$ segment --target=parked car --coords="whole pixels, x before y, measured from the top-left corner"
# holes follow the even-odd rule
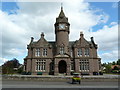
[[[72,85],[74,82],[79,82],[80,85],[81,81],[81,78],[80,73],[73,73],[72,81]]]
[[[97,72],[93,72],[93,75],[99,75],[99,73]]]

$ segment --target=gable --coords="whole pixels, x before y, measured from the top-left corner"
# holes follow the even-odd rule
[[[49,46],[49,43],[45,40],[46,39],[41,37],[36,43],[35,45],[38,46],[42,47],[46,47]]]
[[[86,39],[82,38],[80,38],[80,39],[75,41],[74,46],[81,47],[89,47],[90,45],[90,44]]]

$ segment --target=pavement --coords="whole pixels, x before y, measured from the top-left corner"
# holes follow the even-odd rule
[[[81,82],[81,84],[76,83],[72,84],[71,81],[65,82],[47,82],[33,81],[2,81],[2,88],[118,88],[118,82],[114,81],[115,82],[104,82],[106,81],[100,82]]]
[[[85,78],[90,81],[86,81],[84,79],[81,83],[81,84],[76,83],[72,84],[71,81],[72,80],[62,81],[63,82],[57,81],[49,81],[29,80],[2,80],[1,76],[0,78],[0,87],[2,87],[2,90],[48,90],[49,87],[49,90],[75,90],[73,89],[77,90],[120,90],[120,89],[118,89],[118,79],[120,76],[120,75],[115,75],[107,74],[103,74],[105,75],[89,76],[83,76],[83,78]],[[56,77],[57,78],[71,77],[73,76],[56,76],[44,75],[40,76],[34,75],[13,75],[11,76],[24,77],[39,77],[44,78],[42,77],[46,78],[51,77],[49,78],[53,77],[52,78]],[[106,81],[105,79],[109,79],[111,81]],[[95,79],[96,77],[97,81]]]

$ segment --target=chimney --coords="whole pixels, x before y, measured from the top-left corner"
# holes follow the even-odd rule
[[[94,41],[93,37],[91,37],[91,41],[96,49],[97,49],[97,46]]]
[[[80,32],[80,38],[84,37],[84,36],[83,32]]]
[[[91,41],[94,42],[93,36],[92,38],[91,36]]]
[[[32,36],[31,39],[31,44],[33,42],[34,38]]]

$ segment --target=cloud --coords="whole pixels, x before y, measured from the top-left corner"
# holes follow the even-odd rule
[[[1,11],[0,12],[0,20],[3,22],[0,22],[0,27],[2,31],[2,37],[1,41],[2,39],[0,46],[1,48],[2,46],[2,55],[5,56],[5,55],[8,56],[12,55],[16,55],[16,54],[12,52],[14,50],[15,52],[15,48],[24,49],[25,49],[25,48],[24,44],[27,43],[25,36],[26,35],[25,32],[26,32],[24,28],[19,27],[16,23],[13,22],[8,14]]]
[[[8,61],[9,60],[5,58],[1,58],[0,56],[0,65],[4,64],[7,60]]]
[[[102,62],[112,62],[113,60],[116,61],[118,60],[118,51],[117,50],[113,50],[115,51],[108,52],[101,54],[102,60]]]
[[[24,58],[24,55],[27,51],[27,47],[26,49],[27,43],[28,45],[30,41],[30,37],[32,36],[36,39],[34,40],[38,40],[40,37],[41,32],[45,32],[45,38],[49,41],[55,41],[54,22],[55,24],[56,17],[58,17],[60,10],[60,3],[50,2],[46,3],[40,2],[31,2],[33,3],[27,2],[19,2],[17,4],[19,8],[16,12],[18,13],[16,14],[10,14],[6,12],[0,11],[0,20],[3,22],[0,22],[0,28],[2,28],[2,44],[0,44],[2,48],[3,48],[2,53],[5,57],[11,56],[15,57],[18,56],[19,58],[19,55]],[[95,37],[95,41],[97,42],[99,46],[99,50],[114,50],[116,49],[114,46],[118,45],[116,40],[117,38],[116,32],[117,34],[117,26],[115,23],[117,22],[112,22],[109,26],[105,26],[101,29],[96,32],[89,32],[92,27],[96,25],[104,24],[108,21],[109,17],[106,13],[101,10],[91,8],[90,4],[89,3],[78,0],[77,0],[73,2],[64,2],[63,4],[63,8],[66,16],[67,16],[70,23],[70,40],[73,41],[79,39],[80,34],[79,36],[80,31],[83,31],[84,32],[87,39],[90,40],[87,38],[93,36]],[[96,13],[99,12],[99,14]]]
[[[110,26],[113,26],[119,24],[116,22],[111,22]]]
[[[118,2],[114,2],[116,3],[113,3],[112,8],[118,8]]]
[[[89,36],[93,36],[95,40],[96,43],[97,41],[98,47],[98,51],[102,52],[104,53],[99,53],[99,55],[102,60],[102,62],[108,62],[117,61],[118,57],[118,26],[117,22],[111,22],[110,25],[107,25],[103,26],[103,28],[96,31],[97,32],[92,32],[86,35]]]
[[[90,34],[94,36],[97,43],[99,43],[99,50],[108,50],[106,51],[118,49],[118,25],[116,24],[111,26],[111,23],[109,27],[109,25],[107,26],[108,25],[103,26],[103,28],[99,30],[95,31],[97,32],[93,32]]]

